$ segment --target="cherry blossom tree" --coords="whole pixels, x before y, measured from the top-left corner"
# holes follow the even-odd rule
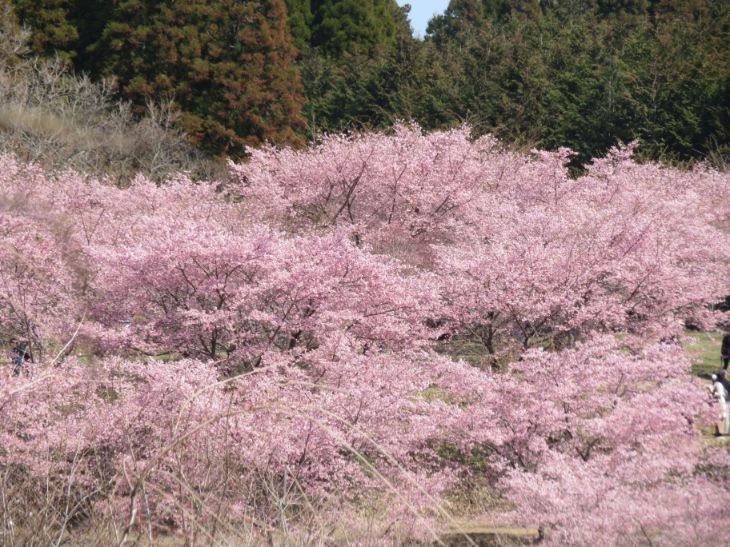
[[[21,165],[11,158],[4,157],[2,162],[3,168],[0,178],[0,265],[0,333],[7,337],[14,337],[30,342],[29,351],[33,360],[38,360],[44,342],[69,336],[84,312],[84,296],[89,274],[82,250],[71,235],[71,224],[64,211],[55,210],[52,200],[38,199],[32,192],[32,187],[45,183],[45,177],[38,169]],[[24,184],[13,184],[18,180],[23,180]]]
[[[679,172],[655,164],[639,165],[631,160],[633,145],[612,150],[606,158],[595,160],[584,176],[570,178],[566,164],[572,153],[564,148],[554,154],[536,151],[529,157],[503,152],[491,137],[469,140],[468,129],[423,135],[417,127],[400,126],[393,135],[333,136],[307,151],[262,150],[255,153],[250,163],[232,167],[241,180],[240,194],[264,218],[277,223],[325,230],[348,225],[355,242],[369,242],[374,250],[436,272],[441,280],[445,316],[455,333],[464,334],[482,344],[491,356],[514,355],[514,350],[553,340],[560,345],[594,331],[652,330],[662,337],[676,334],[678,325],[685,319],[708,323],[703,303],[717,300],[730,291],[725,273],[728,259],[728,234],[717,226],[729,214],[721,196],[729,194],[724,177],[701,167],[691,172]]]
[[[160,186],[139,176],[126,190],[70,172],[49,173],[6,156],[0,157],[0,330],[7,335],[34,329],[55,354],[42,356],[31,379],[0,370],[0,462],[9,472],[3,486],[22,498],[54,484],[45,539],[61,537],[71,524],[109,518],[120,537],[163,530],[184,533],[188,540],[224,529],[230,534],[253,522],[263,534],[283,518],[280,491],[302,495],[299,513],[332,498],[351,517],[362,500],[380,496],[396,504],[398,521],[413,520],[425,532],[447,521],[442,502],[465,485],[482,484],[504,503],[483,517],[492,521],[543,525],[550,543],[718,543],[717,517],[728,501],[730,460],[700,434],[716,410],[675,339],[685,325],[711,327],[720,318],[708,306],[730,292],[729,259],[730,184],[727,175],[700,166],[688,172],[631,160],[632,145],[613,150],[576,177],[567,170],[570,151],[521,153],[506,151],[491,136],[471,140],[468,128],[423,135],[418,127],[400,126],[393,133],[327,137],[307,150],[272,149],[253,150],[250,162],[231,166],[239,182],[225,188],[179,176]],[[462,347],[477,344],[481,357],[476,367],[460,358]],[[5,508],[2,518],[22,519],[21,509]],[[69,349],[75,339],[85,354]]]

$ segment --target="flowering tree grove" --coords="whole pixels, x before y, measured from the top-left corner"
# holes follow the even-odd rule
[[[246,163],[230,165],[237,181],[221,191],[214,183],[191,183],[183,174],[160,187],[140,177],[126,190],[72,173],[48,173],[3,156],[0,178],[0,332],[26,338],[29,328],[48,351],[34,361],[32,378],[2,372],[0,452],[7,492],[33,492],[53,483],[55,498],[33,514],[49,515],[35,531],[56,538],[104,518],[122,543],[131,534],[183,533],[188,540],[223,541],[244,533],[267,534],[281,526],[304,529],[307,511],[326,506],[353,528],[363,500],[389,500],[399,529],[412,522],[408,537],[427,535],[449,520],[448,499],[465,488],[487,488],[499,501],[484,518],[494,522],[544,526],[547,541],[557,544],[626,543],[720,544],[718,518],[730,498],[730,456],[701,437],[715,410],[676,340],[686,325],[709,327],[724,319],[707,306],[730,292],[729,178],[702,166],[686,172],[631,160],[631,145],[594,161],[583,176],[570,177],[566,165],[572,152],[516,154],[489,137],[470,140],[468,128],[424,135],[418,127],[400,126],[393,133],[327,137],[307,150],[260,149]],[[20,505],[4,504],[3,519],[20,522]],[[478,348],[478,360],[461,360],[464,347]]]

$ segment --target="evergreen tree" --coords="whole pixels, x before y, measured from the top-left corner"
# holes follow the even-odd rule
[[[712,151],[726,151],[730,143],[727,127],[730,114],[727,97],[730,50],[730,4],[705,0],[607,1],[572,0],[561,2],[536,2],[505,0],[453,0],[445,14],[431,21],[428,40],[435,44],[457,92],[451,95],[450,109],[456,118],[468,120],[481,132],[495,132],[509,142],[521,141],[549,149],[567,145],[579,152],[579,162],[601,154],[618,141],[640,139],[642,155],[683,160],[703,156]]]
[[[427,29],[427,34],[430,40],[434,41],[444,48],[446,44],[456,40],[463,41],[465,34],[478,31],[486,22],[486,14],[484,9],[483,0],[451,0],[444,14],[436,16],[429,21]]]
[[[119,4],[111,22],[107,24],[100,42],[93,47],[105,75],[116,75],[120,80],[124,95],[141,105],[150,97],[171,97],[181,110],[183,126],[196,142],[209,151],[239,155],[244,145],[253,145],[266,141],[289,143],[298,141],[295,131],[303,127],[300,111],[303,98],[298,74],[293,64],[295,52],[286,27],[286,12],[283,0],[242,1],[238,0],[182,0],[172,1],[129,0]]]
[[[71,19],[71,15],[77,0],[13,0],[17,17],[26,25],[32,29],[30,44],[32,51],[38,55],[47,56],[59,55],[63,58],[72,59],[76,54],[77,42],[79,38],[78,29]]]
[[[652,4],[657,2],[650,0],[597,0],[596,3],[600,13],[604,15],[624,13],[631,14],[642,14],[647,12]]]
[[[313,21],[313,17],[311,5],[311,0],[286,0],[288,16],[288,27],[293,39],[295,47],[301,52],[307,51],[311,38],[311,26]]]
[[[414,38],[408,19],[408,6],[395,13],[396,33],[393,46],[375,56],[346,53],[340,60],[331,56],[315,54],[309,55],[303,60],[302,71],[307,97],[305,110],[311,133],[315,135],[324,131],[331,132],[349,129],[380,128],[387,127],[400,120],[418,120],[426,127],[433,127],[448,123],[449,118],[443,115],[435,92],[440,84],[447,88],[451,87],[451,82],[445,80],[432,46]]]
[[[337,56],[347,53],[355,53],[372,54],[375,50],[392,46],[395,40],[396,28],[395,19],[399,9],[395,0],[312,0],[312,9],[314,16],[312,30],[312,45]]]

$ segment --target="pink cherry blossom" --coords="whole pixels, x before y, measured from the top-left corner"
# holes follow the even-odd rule
[[[709,307],[730,292],[729,177],[701,166],[687,172],[632,160],[632,145],[610,151],[575,178],[566,170],[571,151],[522,153],[505,151],[493,137],[470,139],[469,128],[425,134],[416,126],[399,126],[390,134],[327,136],[307,150],[260,149],[244,164],[232,165],[234,184],[192,183],[182,174],[161,187],[139,176],[126,190],[70,172],[48,173],[8,156],[0,156],[0,333],[32,340],[43,351],[16,377],[8,365],[0,370],[0,463],[19,484],[54,485],[81,524],[107,517],[121,531],[163,529],[195,538],[221,525],[222,514],[234,530],[253,522],[264,531],[282,517],[276,498],[294,489],[313,505],[335,498],[344,515],[354,516],[362,499],[389,499],[396,519],[427,536],[448,524],[445,499],[468,484],[486,487],[501,500],[484,521],[542,526],[550,544],[721,544],[724,536],[717,524],[730,499],[730,459],[700,433],[717,415],[716,403],[691,372],[689,358],[676,341],[685,326],[711,328],[727,318]]]

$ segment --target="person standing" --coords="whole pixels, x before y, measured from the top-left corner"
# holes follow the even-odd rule
[[[722,367],[726,371],[730,362],[730,329],[726,330],[722,339],[721,350]]]
[[[723,369],[716,372],[711,375],[712,381],[711,392],[717,397],[720,404],[721,412],[721,422],[716,424],[716,435],[725,435],[730,434],[730,410],[728,407],[728,402],[730,399],[730,383],[726,378],[726,371]]]
[[[24,361],[29,361],[31,357],[29,349],[29,343],[13,338],[10,341],[12,347],[14,368],[12,373],[17,376],[23,371],[23,367]]]

